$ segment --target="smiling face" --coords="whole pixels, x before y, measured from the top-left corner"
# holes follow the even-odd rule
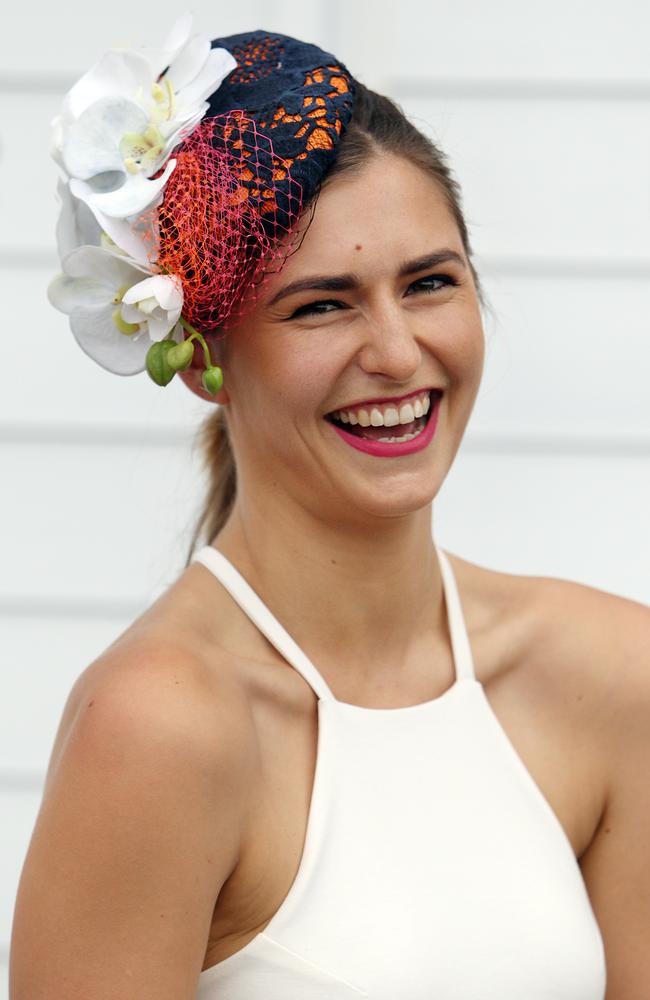
[[[313,219],[300,247],[262,288],[256,305],[227,335],[218,358],[224,373],[224,386],[216,399],[227,407],[229,429],[237,460],[238,490],[254,496],[271,490],[311,511],[318,518],[363,519],[407,514],[430,503],[443,482],[461,442],[479,387],[484,361],[484,336],[477,292],[458,229],[434,180],[402,157],[387,154],[375,157],[357,174],[341,174],[322,187]],[[405,398],[413,394],[426,403],[426,391],[436,387],[444,392],[436,408],[434,396],[429,413],[437,413],[437,425],[423,447],[383,445],[358,445],[363,438],[418,432],[425,419],[403,424],[410,416]],[[374,409],[392,425],[398,413],[403,426],[362,429],[364,410],[375,424]],[[201,396],[199,371],[190,369],[181,376]],[[331,420],[336,412],[340,430]]]

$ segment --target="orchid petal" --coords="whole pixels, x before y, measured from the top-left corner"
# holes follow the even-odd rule
[[[151,297],[138,301],[137,306],[140,311],[147,317],[152,315],[156,309],[160,311],[160,305],[155,297],[151,295]]]
[[[141,312],[136,305],[126,304],[122,301],[121,312],[122,318],[128,323],[139,323],[143,321],[143,317]]]
[[[193,105],[203,101],[216,91],[223,81],[236,67],[237,63],[231,53],[222,48],[211,49],[211,50],[202,68],[195,78],[177,95],[178,109]]]
[[[70,181],[70,190],[88,209],[95,218],[101,230],[109,236],[116,246],[136,262],[150,270],[158,256],[159,248],[159,226],[156,218],[139,223],[113,218],[104,214],[88,198],[94,194],[84,182],[74,180]]]
[[[185,45],[171,63],[166,74],[176,93],[195,79],[208,59],[211,48],[210,41],[206,36],[197,34],[188,40]]]
[[[106,52],[94,66],[83,76],[79,79],[67,94],[64,103],[64,112],[77,119],[94,103],[106,97],[132,99],[141,87],[148,95],[151,85],[151,68],[147,59],[142,55],[131,51],[114,49]]]
[[[119,142],[125,132],[142,132],[148,124],[147,114],[136,104],[121,97],[105,97],[96,101],[75,121],[70,124],[63,139],[62,154],[66,171],[72,176],[86,181],[100,174],[111,173],[118,175],[114,180],[119,181],[120,175],[125,176],[124,162],[119,147]]]
[[[50,154],[60,168],[67,174],[61,153],[64,135],[64,130],[67,123],[63,115],[57,115],[51,122],[50,146],[49,149]]]
[[[113,302],[115,293],[114,289],[104,283],[89,277],[77,278],[72,278],[65,274],[58,274],[49,284],[47,290],[47,296],[50,303],[58,310],[69,315],[79,308],[94,310],[105,307]]]
[[[181,310],[183,303],[183,289],[179,278],[171,275],[154,275],[153,280],[154,294],[163,309],[168,311]]]
[[[100,247],[94,246],[82,246],[71,252],[63,261],[64,272],[71,278],[91,278],[104,283],[112,289],[116,289],[126,285],[130,286],[142,280],[142,274],[146,273],[144,269],[131,260]]]
[[[193,20],[192,14],[186,13],[179,17],[172,27],[168,35],[160,48],[141,48],[141,52],[147,59],[151,67],[154,79],[157,79],[174,60],[190,38]]]
[[[112,309],[93,311],[79,309],[70,317],[70,327],[75,338],[84,352],[106,370],[119,375],[134,375],[146,369],[146,355],[152,343],[144,330],[132,336],[125,335],[118,330],[112,317]]]
[[[175,167],[177,161],[172,159],[168,162],[162,175],[154,179],[147,179],[142,174],[130,175],[126,183],[116,191],[103,193],[96,193],[86,184],[71,185],[71,190],[89,205],[95,214],[99,212],[110,217],[120,219],[138,215],[149,206],[163,189]]]
[[[166,140],[161,155],[161,159],[166,159],[174,148],[193,132],[194,128],[201,120],[208,109],[209,105],[204,102],[198,109],[188,108],[185,112],[181,111],[173,120],[167,123],[161,123],[160,130]]]
[[[178,317],[170,318],[166,316],[159,316],[153,315],[148,318],[147,322],[149,337],[151,341],[160,341],[165,338],[175,324]]]
[[[162,47],[164,51],[169,52],[178,53],[186,44],[190,37],[193,21],[192,13],[186,12],[176,20],[164,41]]]
[[[132,304],[153,297],[166,309],[175,308],[182,303],[182,293],[179,293],[179,287],[172,277],[164,275],[152,275],[129,288],[123,297],[123,303]],[[166,306],[166,302],[171,303]]]
[[[99,245],[101,230],[100,225],[87,205],[73,196],[68,185],[59,179],[57,185],[57,189],[61,202],[61,209],[56,228],[56,238],[59,257],[62,259],[74,249],[82,245]]]

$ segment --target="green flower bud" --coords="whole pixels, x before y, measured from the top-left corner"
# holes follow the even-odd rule
[[[166,358],[168,365],[176,371],[186,371],[190,366],[193,358],[194,350],[194,346],[192,342],[186,340],[181,343],[175,344],[168,352]]]
[[[217,366],[210,366],[203,371],[202,378],[202,384],[205,390],[215,396],[222,386],[223,384],[223,377],[221,368]]]
[[[149,375],[155,383],[161,386],[165,386],[169,383],[176,373],[173,367],[168,364],[167,357],[170,350],[177,346],[173,341],[165,340],[154,343],[149,349],[146,356],[146,368]]]

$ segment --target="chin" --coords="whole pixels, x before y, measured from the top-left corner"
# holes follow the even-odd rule
[[[346,509],[372,516],[382,518],[403,517],[425,509],[431,505],[442,485],[438,476],[417,476],[412,474],[399,477],[390,476],[384,484],[370,483],[349,485],[348,491],[341,485],[339,496],[346,496]]]

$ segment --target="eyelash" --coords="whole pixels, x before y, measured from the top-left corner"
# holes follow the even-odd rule
[[[314,302],[306,304],[298,308],[289,318],[294,318],[301,315],[327,315],[330,311],[320,312],[315,312],[316,307],[320,306],[333,304],[340,305],[337,300],[329,299],[331,300],[318,300]],[[409,288],[434,280],[443,282],[445,286],[458,286],[459,282],[450,275],[442,274],[435,274],[426,276],[412,283]],[[441,289],[429,288],[424,290],[426,294],[432,294]]]

